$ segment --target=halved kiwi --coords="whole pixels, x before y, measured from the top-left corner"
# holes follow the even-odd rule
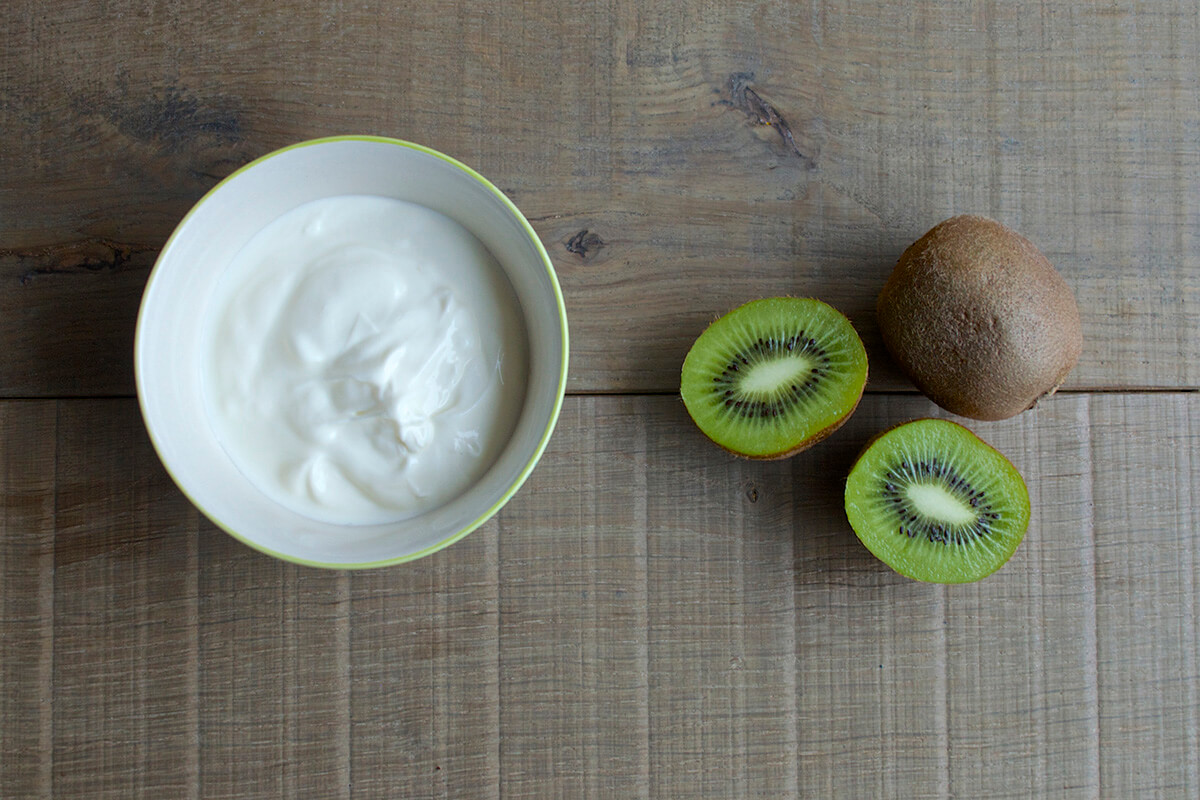
[[[867,375],[867,356],[861,340],[846,316],[817,299],[784,297],[755,300],[737,308],[712,323],[696,341],[683,362],[680,392],[687,410],[699,428],[718,445],[738,455],[759,459],[776,459],[790,456],[820,441],[842,425],[856,407],[862,395]]]
[[[1024,536],[1030,517],[1029,493],[1020,474],[1006,458],[966,428],[944,419],[921,419],[898,426],[874,438],[848,475],[844,503],[849,522],[866,548],[901,575],[920,581],[940,583],[964,583],[979,580],[993,573],[1009,560]]]

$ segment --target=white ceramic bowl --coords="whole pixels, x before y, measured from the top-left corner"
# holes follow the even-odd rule
[[[513,496],[535,466],[550,437],[563,400],[568,362],[568,336],[564,302],[550,259],[532,227],[511,201],[479,174],[452,158],[413,143],[375,137],[352,136],[305,141],[262,157],[229,176],[197,203],[169,238],[149,278],[141,304],[135,338],[135,374],[141,410],[153,445],[176,484],[207,517],[234,537],[259,550],[292,562],[335,568],[383,566],[418,558],[451,544],[489,519]],[[226,266],[245,243],[271,221],[301,204],[328,196],[373,194],[415,202],[453,218],[480,239],[503,266],[521,304],[529,345],[529,374],[524,405],[512,437],[490,470],[469,491],[441,507],[406,521],[376,526],[342,526],[310,520],[269,500],[242,475],[216,439],[206,413],[201,383],[201,346],[209,302]]]

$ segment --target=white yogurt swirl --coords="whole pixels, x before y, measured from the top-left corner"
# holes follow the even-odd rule
[[[267,496],[309,518],[341,524],[372,524],[407,518],[435,508],[464,492],[495,460],[512,433],[522,405],[528,365],[527,345],[517,300],[498,262],[472,234],[448,217],[418,205],[380,197],[350,196],[316,200],[289,212],[263,229],[236,256],[215,295],[206,336],[203,381],[210,418],[219,440],[241,471]]]

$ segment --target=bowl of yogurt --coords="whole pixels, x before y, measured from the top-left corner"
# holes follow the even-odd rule
[[[498,512],[531,474],[554,429],[564,395],[569,351],[565,306],[552,263],[534,230],[514,204],[481,175],[453,158],[414,143],[378,137],[343,136],[302,142],[259,158],[222,181],[185,216],[162,250],[145,287],[135,335],[135,373],[139,403],[151,441],[178,488],[216,525],[253,548],[289,561],[334,569],[384,566],[423,557],[462,538]]]

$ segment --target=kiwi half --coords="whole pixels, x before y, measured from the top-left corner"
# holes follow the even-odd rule
[[[788,457],[820,441],[842,425],[858,405],[867,379],[867,356],[861,340],[846,316],[817,299],[784,297],[755,300],[737,308],[712,323],[696,341],[683,362],[680,394],[689,413],[701,431],[724,449],[747,458],[772,459]]]
[[[1007,563],[1024,536],[1030,517],[1029,493],[1020,474],[1006,458],[967,429],[948,420],[922,419],[894,427],[872,441],[849,473],[845,495],[845,508],[850,524],[866,548],[897,572],[914,580],[941,583],[964,583],[980,580]]]

